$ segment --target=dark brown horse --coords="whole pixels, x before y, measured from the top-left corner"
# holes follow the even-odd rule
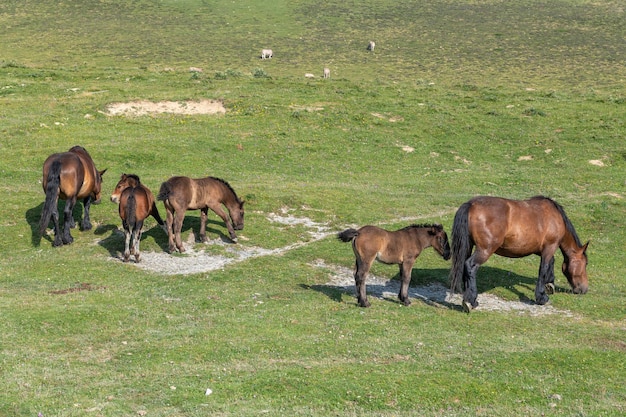
[[[96,204],[100,202],[101,194],[102,176],[106,170],[98,171],[91,157],[83,147],[74,146],[67,152],[50,155],[44,163],[42,185],[46,196],[40,222],[40,235],[44,234],[51,218],[53,220],[55,236],[53,244],[57,246],[73,243],[73,239],[70,233],[70,228],[74,227],[73,209],[78,199],[83,199],[84,209],[84,214],[81,226],[83,230],[89,230],[92,226],[90,221],[89,212],[92,203]],[[59,198],[66,201],[64,212],[63,230],[59,226],[59,214],[57,210],[57,203]]]
[[[477,270],[494,253],[504,257],[515,258],[536,254],[541,257],[538,278],[535,291],[535,301],[541,305],[546,304],[549,299],[547,293],[554,293],[554,254],[558,247],[564,256],[562,270],[575,294],[583,294],[587,292],[588,287],[586,250],[589,242],[582,246],[572,224],[559,204],[546,197],[539,196],[522,201],[493,197],[477,197],[463,204],[458,210],[454,219],[452,234],[452,265],[450,276],[452,292],[459,288],[462,279],[464,292],[463,301],[463,309],[467,312],[478,306],[476,280]]]
[[[119,204],[119,214],[122,221],[125,237],[124,262],[128,262],[131,254],[134,254],[136,263],[140,261],[140,250],[139,248],[144,220],[151,215],[155,218],[159,225],[164,226],[164,223],[158,211],[155,199],[150,189],[141,183],[139,176],[132,174],[122,174],[122,175],[111,196],[111,201]]]
[[[337,235],[338,239],[344,242],[352,242],[353,249],[356,259],[356,268],[354,276],[355,280],[358,304],[362,307],[369,307],[371,303],[367,300],[365,280],[374,260],[387,264],[398,264],[400,269],[401,287],[398,297],[401,302],[407,306],[411,303],[408,296],[408,289],[411,278],[411,271],[416,260],[422,250],[431,246],[447,261],[450,257],[450,248],[447,235],[441,225],[412,225],[396,231],[388,231],[375,226],[365,226],[359,229],[347,229]]]
[[[186,210],[200,209],[201,213],[201,221],[199,234],[201,242],[206,242],[206,225],[209,208],[216,213],[224,222],[228,230],[231,240],[236,241],[235,230],[242,230],[244,226],[244,201],[240,200],[231,186],[224,180],[213,177],[194,179],[182,176],[175,176],[162,183],[157,199],[164,202],[167,214],[166,220],[169,242],[169,251],[174,252],[177,248],[181,253],[185,250],[182,243],[180,235]],[[228,214],[223,210],[222,205],[228,209]]]

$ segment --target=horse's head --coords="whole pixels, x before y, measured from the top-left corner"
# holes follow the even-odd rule
[[[588,289],[588,278],[586,268],[588,261],[586,252],[589,242],[587,242],[584,246],[575,248],[573,252],[570,252],[566,255],[562,267],[562,271],[572,288],[573,293],[578,294],[585,294]]]
[[[101,171],[97,171],[97,177],[94,184],[93,189],[92,195],[94,200],[93,203],[95,204],[99,204],[101,200],[102,180],[102,178],[107,169]]]
[[[140,180],[138,176],[133,174],[122,174],[110,198],[112,202],[116,203],[120,203],[120,198],[123,190],[129,187],[135,187],[140,184]]]
[[[441,225],[434,225],[428,233],[433,237],[432,241],[432,245],[435,250],[442,256],[444,260],[450,259],[451,255],[450,247],[447,234]]]
[[[242,230],[244,227],[244,201],[238,200],[234,206],[229,208],[229,212],[233,225],[234,230]]]

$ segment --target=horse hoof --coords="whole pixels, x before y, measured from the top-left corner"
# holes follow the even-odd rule
[[[555,290],[555,286],[553,283],[549,283],[545,285],[545,290],[547,294],[554,294]]]
[[[471,311],[473,307],[472,306],[469,302],[465,301],[464,300],[462,304],[463,310],[464,312],[469,314]]]

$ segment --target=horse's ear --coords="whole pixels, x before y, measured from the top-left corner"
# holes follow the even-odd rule
[[[101,178],[108,169],[103,169],[105,170],[99,171],[99,176],[100,174]]]
[[[586,251],[590,242],[591,241],[588,241],[583,245],[582,250],[583,248],[583,253],[586,254]]]

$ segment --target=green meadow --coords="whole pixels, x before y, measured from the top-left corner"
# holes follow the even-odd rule
[[[536,0],[315,1],[101,0],[97,1],[4,0],[0,5],[0,185],[0,416],[623,416],[626,412],[626,231],[626,10],[622,1]],[[478,272],[479,295],[527,309],[480,309],[465,315],[458,303],[416,299],[406,308],[394,296],[370,294],[371,308],[358,308],[353,288],[334,282],[338,274],[349,281],[355,257],[350,246],[334,238],[337,231],[370,223],[393,230],[414,223],[441,223],[449,234],[457,207],[477,194],[521,199],[541,194],[563,205],[583,242],[589,241],[589,293],[575,296],[560,271],[563,256],[557,251],[555,268],[557,290],[548,306],[532,306],[539,258],[508,259],[494,256]],[[167,237],[152,218],[146,221],[141,247],[146,268],[119,260],[124,243],[118,209],[108,198],[122,173],[136,173],[155,194],[162,182],[175,175],[223,177],[246,202],[245,226],[236,244],[225,242],[228,234],[221,219],[209,212],[208,244],[196,242],[201,213],[188,211],[182,230],[189,253],[167,254]],[[37,231],[44,198],[41,169],[48,155],[84,145],[104,174],[102,203],[91,207],[92,231],[72,230],[73,245],[52,247],[52,232],[40,238]],[[111,104],[168,101],[188,103],[211,99],[224,105],[225,114],[110,115]],[[448,287],[449,264],[429,248],[417,260],[412,273],[412,288]],[[398,282],[398,267],[375,263],[371,274]],[[167,269],[185,262],[201,267],[194,272]],[[273,59],[260,59],[263,48],[273,49]],[[322,79],[323,68],[330,68],[331,79]],[[221,267],[206,259],[227,259]]]

